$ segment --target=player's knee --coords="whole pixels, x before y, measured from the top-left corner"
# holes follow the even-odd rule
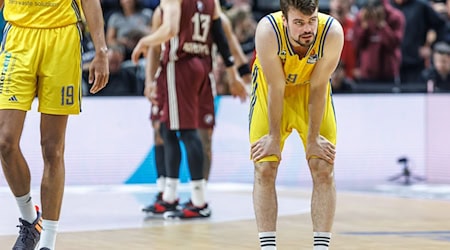
[[[15,147],[18,147],[18,142],[16,143],[14,143],[15,140],[10,136],[0,136],[0,151],[2,155],[10,155],[10,152],[13,151]]]
[[[183,130],[185,131],[180,131],[180,138],[183,142],[187,141],[200,140],[198,133],[196,130]]]
[[[64,153],[64,142],[60,142],[48,140],[44,140],[42,141],[41,142],[42,152],[44,160],[44,161],[49,162],[51,163],[60,161],[63,157]]]
[[[311,173],[312,176],[315,182],[326,183],[332,182],[334,179],[334,166],[323,159],[317,158],[313,159],[309,159],[309,165]]]
[[[255,164],[255,180],[259,182],[274,182],[276,178],[278,165],[277,162],[260,162]]]

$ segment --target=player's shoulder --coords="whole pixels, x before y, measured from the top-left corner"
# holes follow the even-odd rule
[[[261,18],[257,23],[256,32],[263,35],[264,36],[269,36],[273,35],[278,28],[278,23],[281,19],[281,11],[277,12],[270,13]]]
[[[330,26],[325,28],[327,30],[325,30],[327,38],[336,39],[342,38],[344,37],[344,33],[343,28],[339,21],[327,14],[319,12],[319,21],[325,23],[325,26]]]

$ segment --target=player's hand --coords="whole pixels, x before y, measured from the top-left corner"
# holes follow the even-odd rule
[[[109,68],[108,55],[107,51],[97,52],[89,67],[89,84],[93,84],[90,90],[90,93],[94,94],[101,90],[102,89],[107,85],[109,78]]]
[[[335,145],[329,141],[324,137],[320,135],[316,140],[308,141],[307,147],[306,150],[306,157],[308,161],[308,163],[311,158],[318,158],[322,159],[326,161],[330,164],[334,164],[336,150],[335,152]]]
[[[157,87],[156,82],[151,82],[153,83],[147,83],[145,86],[144,90],[144,94],[151,103],[155,105],[158,105],[157,96]]]
[[[233,74],[230,76],[229,85],[230,92],[233,97],[237,97],[243,102],[247,99],[248,95],[246,85],[243,79],[236,73],[237,74]]]
[[[138,63],[139,59],[141,56],[142,54],[145,58],[147,55],[147,53],[149,49],[149,47],[150,46],[146,45],[146,38],[148,37],[142,37],[134,48],[131,57],[132,62],[136,64]]]
[[[272,155],[276,156],[279,160],[281,160],[281,156],[280,141],[276,139],[269,135],[266,135],[262,137],[257,141],[251,145],[251,158],[252,158],[254,162],[256,162],[262,159],[267,156],[272,156]]]

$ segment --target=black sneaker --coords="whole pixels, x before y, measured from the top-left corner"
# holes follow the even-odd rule
[[[190,198],[187,202],[183,203],[180,204],[179,209],[180,210],[187,207],[191,207],[194,206],[191,199]]]
[[[196,207],[191,203],[179,210],[170,212],[171,213],[165,213],[164,216],[167,219],[177,219],[177,218],[181,219],[202,218],[207,218],[211,216],[211,211],[209,208],[207,203],[202,207]]]
[[[20,225],[16,226],[20,228],[19,235],[12,249],[15,250],[34,250],[36,247],[40,239],[40,235],[42,230],[42,221],[41,214],[39,210],[38,206],[36,206],[37,218],[32,224],[20,218],[19,219]]]
[[[163,200],[162,198],[163,194],[162,192],[158,192],[155,197],[155,198],[154,202],[143,208],[142,207],[142,211],[147,213],[152,211],[154,209],[152,209],[156,204],[158,202],[162,202]]]
[[[163,193],[164,192],[158,192],[155,198],[155,202],[158,201],[162,201]]]
[[[154,214],[163,214],[166,212],[175,211],[177,208],[178,204],[178,200],[172,203],[169,203],[162,200],[159,200],[148,206],[143,208],[142,211],[147,213]]]

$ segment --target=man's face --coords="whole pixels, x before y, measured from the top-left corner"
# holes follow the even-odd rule
[[[342,18],[350,12],[350,9],[351,5],[350,0],[330,0],[330,11],[339,18]]]
[[[305,47],[309,47],[314,41],[317,34],[318,20],[318,9],[316,9],[312,15],[305,15],[300,11],[290,7],[287,17],[283,17],[285,27],[287,27],[289,38],[291,43],[295,46],[299,45]]]
[[[436,69],[440,74],[449,74],[450,72],[450,55],[438,53],[434,53],[433,56],[433,62]]]

